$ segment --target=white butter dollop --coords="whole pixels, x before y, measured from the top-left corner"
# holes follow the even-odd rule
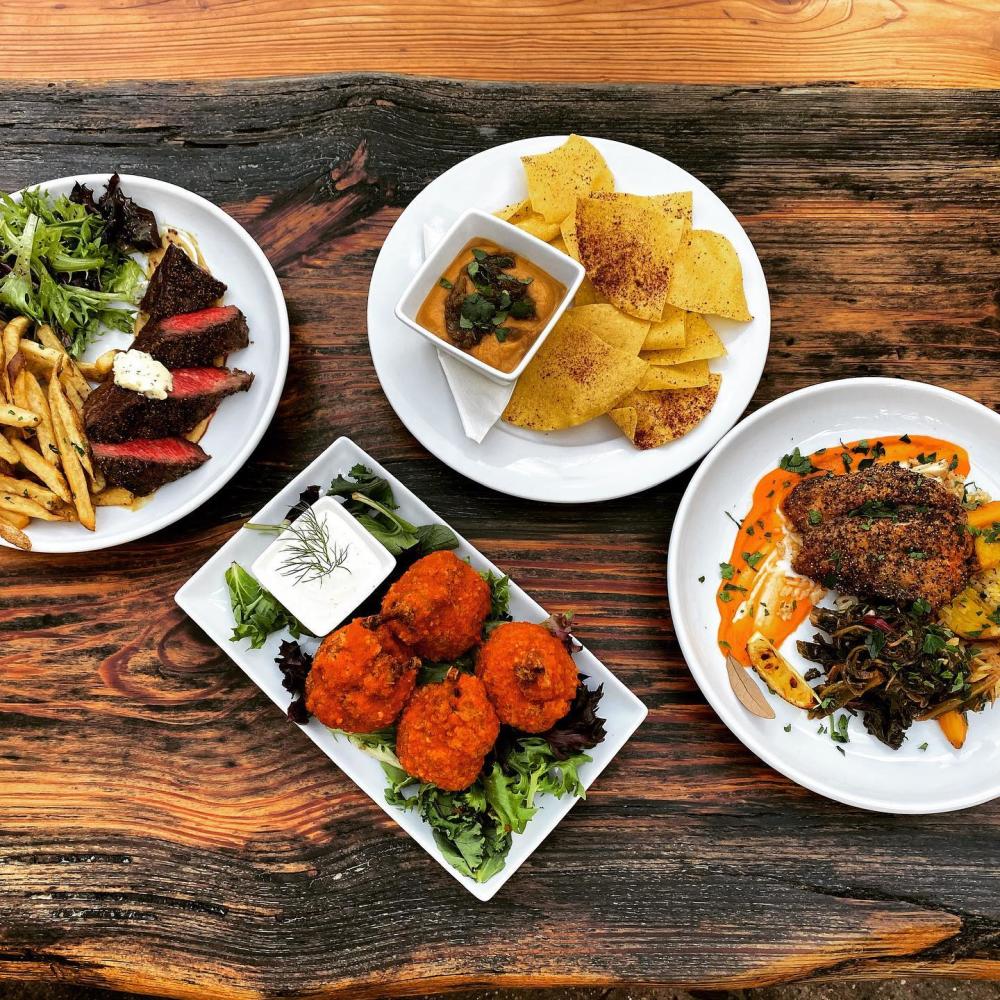
[[[165,399],[174,386],[171,372],[164,365],[145,352],[137,350],[130,350],[116,355],[113,364],[114,381],[119,387],[137,392],[151,399]]]

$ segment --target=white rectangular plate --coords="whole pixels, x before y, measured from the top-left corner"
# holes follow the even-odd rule
[[[523,834],[515,835],[504,869],[482,885],[456,871],[440,854],[429,826],[418,815],[387,805],[384,794],[386,782],[380,763],[312,718],[303,730],[323,752],[375,802],[472,894],[482,901],[490,900],[564,817],[576,800],[568,796],[558,800],[548,795],[539,800],[540,807]],[[284,713],[292,699],[273,660],[284,633],[274,633],[261,650],[248,649],[248,642],[231,643],[233,619],[224,573],[234,560],[247,568],[272,540],[269,535],[241,529],[176,593],[176,602],[223,649]],[[390,482],[401,516],[415,524],[446,523],[349,438],[339,438],[253,517],[252,521],[278,523],[306,487],[315,484],[325,488],[339,473],[347,474],[354,464],[363,464]],[[605,685],[598,713],[605,719],[606,737],[600,745],[586,752],[594,759],[579,770],[582,783],[588,789],[645,718],[647,708],[585,647],[574,657],[588,688]],[[548,613],[512,581],[510,587],[510,611],[515,619],[541,622]],[[457,554],[479,571],[502,572],[460,536]],[[304,640],[303,645],[311,649],[316,641]]]

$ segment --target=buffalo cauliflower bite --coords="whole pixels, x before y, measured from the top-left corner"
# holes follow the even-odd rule
[[[463,791],[475,781],[483,767],[486,755],[493,747],[499,733],[499,720],[482,684],[476,677],[452,669],[443,681],[419,686],[406,706],[398,725],[396,739],[396,752],[403,769],[410,775],[447,791]]]
[[[424,659],[436,662],[452,660],[464,654],[481,639],[483,627],[491,607],[490,587],[476,571],[449,551],[437,551],[418,560],[388,590],[381,608],[381,620],[386,623],[400,640],[410,646]]]
[[[475,673],[482,681],[501,721],[524,732],[540,733],[549,729],[568,712],[579,682],[576,666],[563,644],[542,625],[523,622],[511,622],[498,626],[479,651]]]
[[[355,733],[367,733],[386,727],[395,721],[414,688],[420,660],[386,628],[369,619],[355,619],[325,638],[318,649],[306,682],[306,706],[309,712],[329,727]]]

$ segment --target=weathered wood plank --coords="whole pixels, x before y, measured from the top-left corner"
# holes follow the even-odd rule
[[[382,395],[367,352],[366,287],[379,245],[404,204],[430,179],[464,156],[510,137],[575,129],[638,143],[670,157],[714,187],[741,218],[762,257],[774,308],[773,352],[752,406],[831,375],[888,374],[933,380],[1000,407],[995,368],[1000,315],[997,287],[1000,95],[992,92],[894,92],[840,88],[513,87],[369,77],[231,84],[13,88],[0,107],[0,188],[67,173],[118,168],[172,179],[223,204],[252,230],[277,266],[293,320],[292,374],[277,419],[245,470],[213,502],[155,538],[93,557],[0,556],[0,975],[51,976],[187,997],[239,997],[294,992],[359,996],[486,983],[540,985],[621,981],[743,986],[809,975],[879,975],[902,969],[1000,976],[1000,878],[992,847],[1000,827],[1000,807],[934,818],[872,816],[826,803],[764,768],[729,735],[693,687],[672,632],[664,585],[666,536],[686,477],[637,497],[590,507],[550,507],[512,500],[470,483],[428,457],[401,427]],[[477,905],[320,755],[173,606],[172,592],[247,516],[340,433],[350,433],[550,608],[575,608],[588,644],[651,706],[650,718],[593,791],[491,905]]]
[[[0,0],[0,25],[19,38],[8,70],[10,78],[49,81],[54,52],[63,78],[95,80],[145,78],[172,79],[240,78],[313,73],[378,71],[486,79],[730,84],[853,81],[869,85],[934,87],[998,86],[1000,58],[992,0],[918,0],[853,3],[848,0],[797,0],[785,4],[761,0],[620,0],[610,5],[600,0],[516,0],[500,5],[481,0],[459,4],[428,0],[416,5],[400,0],[368,4],[306,0],[291,5],[285,0],[202,0],[197,4],[148,0],[121,0],[106,9],[58,0]]]

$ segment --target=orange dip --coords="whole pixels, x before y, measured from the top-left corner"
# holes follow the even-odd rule
[[[553,313],[566,294],[566,287],[533,263],[485,239],[474,239],[458,254],[422,303],[415,319],[419,324],[439,337],[462,349],[482,362],[502,372],[509,373],[517,367],[548,322]],[[482,334],[477,343],[467,347],[449,334],[447,324],[447,304],[455,285],[462,284],[456,295],[480,293],[467,271],[468,266],[476,260],[472,250],[482,251],[489,256],[502,255],[513,259],[513,266],[502,268],[503,274],[531,282],[525,285],[526,295],[534,305],[533,316],[520,319],[503,310],[505,317],[499,325],[499,332],[490,331]]]
[[[768,561],[776,559],[785,539],[785,519],[779,510],[784,500],[796,485],[806,479],[831,472],[841,474],[858,470],[860,462],[871,459],[880,464],[913,460],[922,455],[929,461],[944,459],[953,464],[954,475],[965,477],[971,471],[966,450],[944,440],[918,434],[855,441],[827,448],[802,457],[803,465],[807,459],[816,470],[803,476],[789,469],[776,468],[762,477],[755,488],[751,509],[743,519],[729,561],[733,576],[721,580],[717,594],[720,622],[718,640],[721,650],[748,666],[747,642],[755,631],[760,631],[778,648],[806,619],[825,588],[810,581],[789,578],[782,582],[782,573],[768,574]],[[748,612],[735,619],[746,601]],[[775,591],[784,582],[780,601]],[[850,462],[850,469],[845,465],[845,454]]]

